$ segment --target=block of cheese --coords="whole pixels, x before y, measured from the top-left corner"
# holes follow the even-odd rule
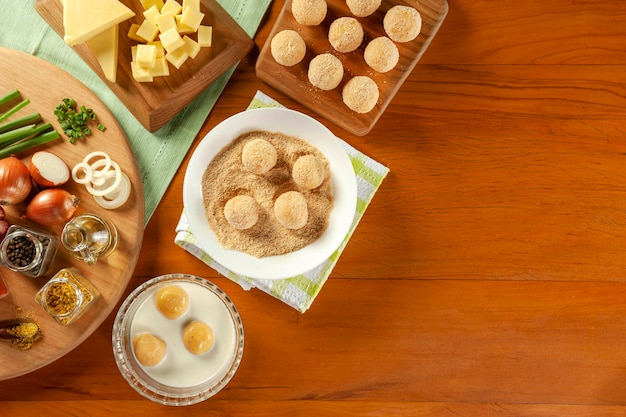
[[[96,35],[136,15],[133,11],[117,0],[64,0],[63,16],[64,28],[65,32],[64,39],[67,44],[72,45],[76,45],[84,42]]]
[[[116,78],[118,62],[119,30],[119,25],[115,25],[86,41],[93,51],[107,80],[112,82],[116,82]]]

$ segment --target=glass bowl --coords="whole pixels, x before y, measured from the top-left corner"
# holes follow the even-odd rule
[[[244,332],[240,315],[229,297],[216,285],[200,277],[183,274],[168,274],[151,279],[135,289],[123,302],[115,318],[112,334],[112,341],[115,360],[122,375],[133,389],[143,396],[157,403],[174,406],[190,405],[206,400],[221,390],[233,377],[242,359],[244,343]],[[133,338],[140,333],[151,333],[164,341],[168,349],[165,357],[157,366],[144,366],[136,358],[133,347]],[[160,289],[170,285],[177,285],[184,289],[189,297],[189,307],[182,316],[174,320],[166,318],[157,308],[156,295]],[[213,348],[202,354],[193,354],[184,347],[182,337],[184,326],[193,321],[203,321],[212,328],[215,338]]]

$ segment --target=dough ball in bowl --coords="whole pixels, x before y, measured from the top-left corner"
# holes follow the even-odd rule
[[[356,76],[347,82],[342,91],[342,97],[345,104],[352,110],[358,113],[367,113],[373,109],[377,102],[380,94],[376,83],[370,78],[366,76]]]
[[[189,308],[189,297],[186,291],[178,285],[169,285],[160,289],[156,294],[156,307],[165,317],[171,320],[179,319]]]
[[[382,0],[346,0],[346,3],[352,14],[358,17],[366,17],[372,14],[380,7]]]
[[[344,72],[343,66],[340,60],[332,54],[326,53],[318,55],[312,59],[309,65],[308,78],[311,84],[316,87],[327,91],[336,88],[340,83],[343,78]]]
[[[360,22],[356,19],[352,17],[340,17],[333,21],[330,26],[328,35],[329,41],[335,50],[342,53],[348,53],[357,49],[363,41],[364,35],[364,31]]]
[[[136,358],[141,365],[148,367],[155,366],[162,362],[166,355],[167,351],[166,345],[163,340],[151,333],[142,333],[137,335],[133,339],[133,350]]]
[[[200,321],[193,321],[184,327],[182,339],[186,349],[193,354],[198,355],[206,352],[210,350],[214,343],[214,333],[211,327],[205,323]]]
[[[247,171],[260,175],[265,173],[272,169],[276,164],[277,160],[277,152],[273,145],[264,139],[259,138],[253,139],[245,144],[242,150],[242,163]]]
[[[292,13],[296,21],[300,24],[306,26],[315,26],[320,24],[325,19],[327,12],[327,4],[325,0],[292,0]]]
[[[292,176],[296,184],[304,189],[311,190],[319,187],[327,176],[327,173],[323,162],[313,155],[303,155],[296,160],[292,169]]]
[[[422,21],[420,13],[415,9],[408,6],[396,5],[387,11],[383,20],[383,26],[385,31],[391,40],[402,43],[411,41],[417,37],[421,31]]]
[[[234,197],[227,201],[224,208],[224,214],[229,224],[236,229],[243,230],[248,229],[256,224],[258,220],[258,205],[252,196],[240,195]]]
[[[292,66],[297,64],[304,59],[306,52],[306,44],[300,34],[292,30],[283,30],[275,35],[272,39],[270,46],[271,54],[278,63],[284,66]]]
[[[306,198],[300,192],[294,191],[289,191],[280,195],[276,200],[274,204],[274,213],[279,223],[289,229],[299,229],[305,226],[308,220],[308,208]]]
[[[397,46],[389,38],[382,36],[383,37],[378,37],[369,42],[364,52],[364,58],[366,62],[371,68],[380,73],[384,73],[394,69],[399,60],[399,52]]]

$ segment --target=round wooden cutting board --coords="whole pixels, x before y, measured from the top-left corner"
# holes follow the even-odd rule
[[[75,259],[60,245],[55,259],[47,275],[39,278],[31,278],[0,267],[0,271],[9,290],[9,294],[0,300],[0,321],[26,315],[35,318],[42,328],[43,338],[29,350],[21,351],[15,348],[6,340],[0,340],[0,380],[12,378],[35,370],[67,354],[94,332],[111,312],[124,293],[135,267],[143,238],[144,226],[144,200],[141,178],[133,151],[124,132],[112,114],[97,96],[71,75],[50,63],[25,53],[0,47],[0,97],[16,88],[20,91],[22,99],[30,99],[30,104],[15,115],[11,119],[37,112],[58,131],[62,132],[54,114],[54,109],[65,98],[75,99],[78,106],[83,105],[94,110],[100,122],[107,128],[103,133],[95,128],[92,136],[77,141],[73,145],[62,133],[62,138],[18,156],[28,165],[31,153],[40,150],[46,150],[56,154],[71,168],[82,160],[89,152],[105,150],[130,178],[132,185],[131,198],[121,207],[112,211],[101,208],[83,186],[70,181],[63,188],[82,199],[75,214],[90,212],[99,214],[112,222],[118,229],[119,241],[117,250],[92,266]],[[75,266],[97,289],[101,295],[82,317],[66,326],[60,325],[47,314],[34,300],[35,294],[51,276],[61,269]],[[44,227],[29,222],[19,217],[26,207],[22,204],[18,206],[4,206],[9,222],[38,228],[59,236],[62,226]]]

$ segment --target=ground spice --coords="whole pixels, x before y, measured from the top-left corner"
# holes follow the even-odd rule
[[[33,322],[23,322],[10,327],[6,331],[6,333],[14,337],[12,340],[12,346],[21,350],[27,350],[31,348],[35,342],[41,338],[41,334],[39,326]]]
[[[46,303],[50,311],[58,315],[63,315],[68,314],[76,308],[78,299],[75,289],[69,282],[60,281],[54,283],[48,287],[45,297]]]
[[[325,231],[334,200],[328,161],[319,150],[301,139],[278,132],[254,131],[241,135],[219,152],[208,166],[202,177],[203,199],[208,222],[221,244],[226,248],[241,251],[256,257],[262,257],[280,255],[295,251],[315,241]],[[281,225],[275,217],[273,208],[275,200],[286,191],[298,191],[304,195],[307,201],[308,221],[304,227],[294,230],[288,229]],[[277,150],[277,163],[269,172],[259,175],[246,171],[241,161],[242,150],[247,142],[260,138],[270,142]],[[231,226],[224,215],[224,206],[229,200],[238,195],[247,195],[253,197],[259,205],[259,217],[257,223],[249,229],[240,230]],[[294,182],[291,173],[294,163],[299,157],[310,153],[319,158],[328,174],[320,186],[312,190],[302,189]]]

